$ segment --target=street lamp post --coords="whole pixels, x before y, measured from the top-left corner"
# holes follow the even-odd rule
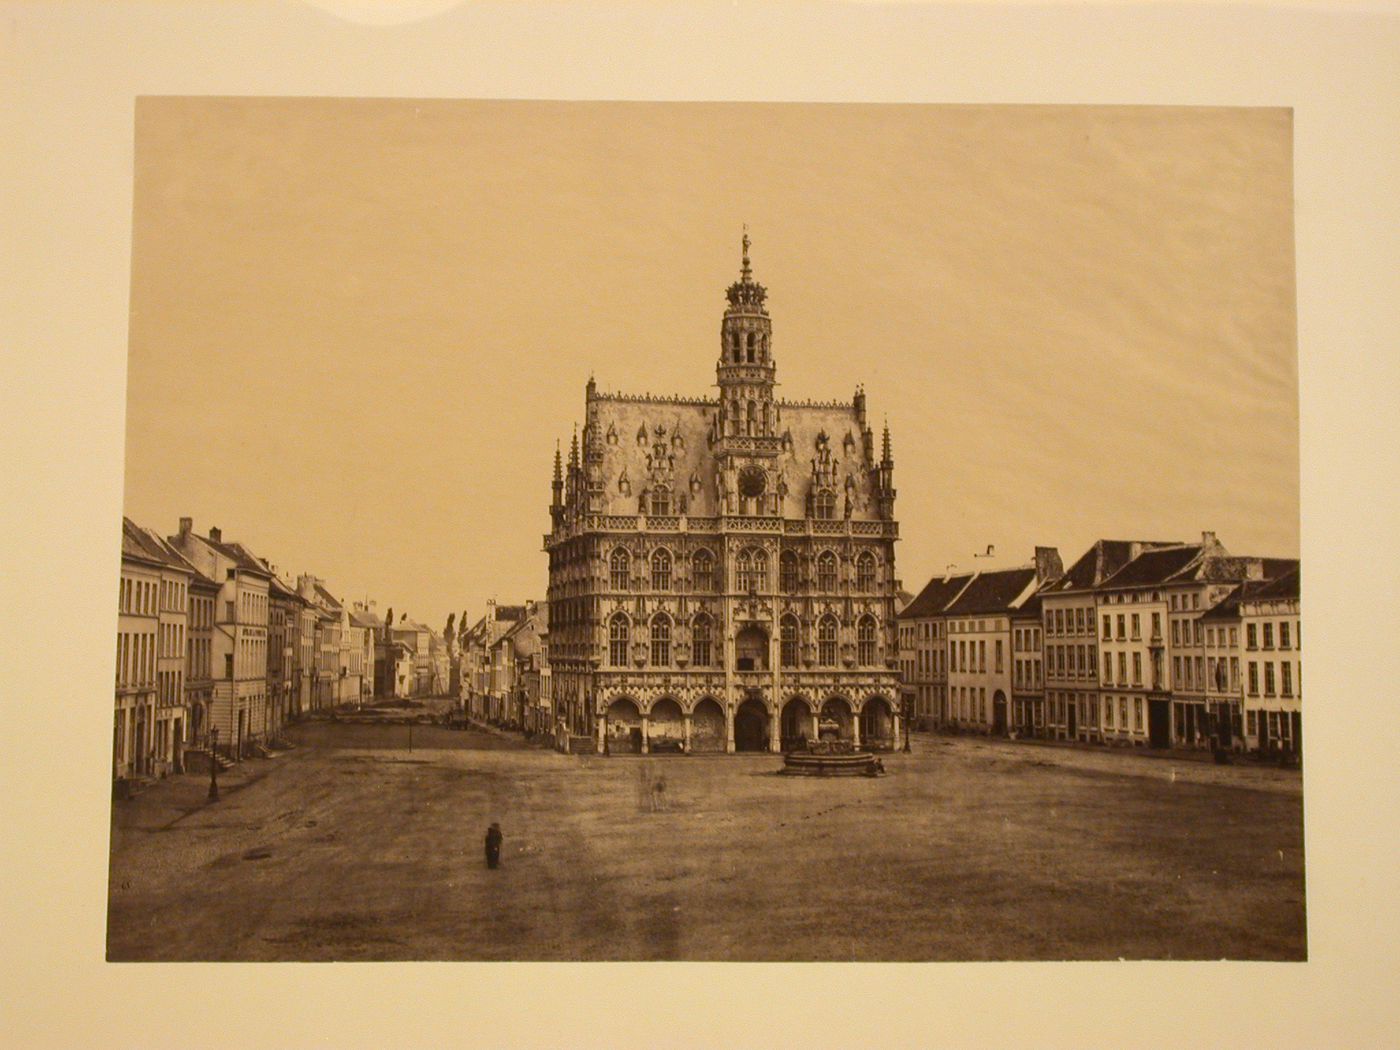
[[[912,750],[911,743],[911,738],[913,705],[906,696],[904,703],[904,726],[905,730],[903,751],[910,754]]]
[[[208,792],[208,801],[215,801],[219,800],[219,791],[217,781],[217,747],[218,731],[217,727],[211,727],[209,734],[210,742],[210,784]]]

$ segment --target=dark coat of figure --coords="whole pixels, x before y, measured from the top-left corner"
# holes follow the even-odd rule
[[[498,867],[503,836],[498,823],[491,823],[485,837],[485,855],[488,868],[494,869]]]

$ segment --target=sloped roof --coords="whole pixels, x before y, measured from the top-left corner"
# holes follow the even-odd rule
[[[655,473],[666,478],[678,503],[683,499],[690,517],[715,516],[719,501],[717,453],[709,440],[719,405],[717,400],[596,393],[587,403],[590,422],[583,436],[585,461],[591,449],[599,456],[598,464],[585,467],[601,480],[605,514],[635,515]],[[788,518],[802,518],[820,442],[828,448],[835,469],[838,500],[849,490],[854,496],[850,515],[855,521],[879,519],[874,477],[866,463],[877,458],[879,449],[865,447],[866,433],[852,401],[800,402],[777,400],[774,433],[784,440],[771,465],[785,486],[778,514]]]
[[[350,621],[356,626],[377,629],[382,629],[384,625],[384,620],[371,610],[365,610],[351,609],[350,614]]]
[[[255,555],[240,543],[217,541],[207,536],[201,536],[191,533],[193,537],[232,560],[238,568],[264,576],[270,579],[275,575],[264,561]]]
[[[1031,567],[1020,568],[979,573],[947,608],[946,613],[951,616],[1007,612],[1011,611],[1015,602],[1035,580],[1035,569]]]
[[[269,584],[269,588],[272,595],[281,600],[295,602],[299,604],[306,604],[306,600],[292,587],[283,581],[274,573]]]
[[[1296,568],[1271,580],[1261,582],[1261,586],[1249,596],[1247,600],[1257,600],[1298,599],[1300,595],[1300,568]]]
[[[486,630],[486,618],[483,616],[470,628],[461,636],[465,644],[469,644],[484,639]]]
[[[1177,546],[1181,546],[1180,541],[1150,541],[1099,539],[1074,563],[1064,575],[1044,588],[1043,593],[1055,593],[1093,589],[1132,560],[1135,551],[1140,552],[1150,549]]]
[[[1164,583],[1181,574],[1201,555],[1203,549],[1200,544],[1184,544],[1177,546],[1151,549],[1143,552],[1103,581],[1101,585],[1105,589],[1121,587],[1150,586]]]
[[[193,572],[192,566],[157,535],[123,516],[122,523],[122,557],[132,558],[184,572]]]
[[[1218,602],[1199,617],[1201,621],[1212,621],[1234,619],[1238,619],[1240,614],[1239,607],[1244,597],[1249,591],[1262,585],[1264,581],[1244,581],[1230,591]]]
[[[1012,611],[1013,615],[1017,617],[1039,619],[1042,613],[1042,597],[1044,593],[1044,587],[1033,594]]]
[[[919,594],[896,616],[900,619],[910,619],[925,618],[940,615],[951,601],[956,597],[972,578],[972,573],[959,574],[932,578]]]
[[[1300,568],[1300,559],[1262,558],[1263,575],[1265,579],[1278,579],[1298,572]]]

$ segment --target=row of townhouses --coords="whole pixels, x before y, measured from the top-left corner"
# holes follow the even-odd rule
[[[1012,736],[1126,745],[1298,752],[1302,741],[1299,561],[1231,555],[1210,531],[1197,542],[1099,540],[1065,572],[1054,548],[1036,548],[1034,562],[1026,567],[936,576],[899,614],[900,675],[905,706],[922,724]]]
[[[521,605],[499,605],[491,599],[484,616],[469,627],[464,623],[458,640],[459,694],[469,718],[534,734],[554,732],[551,678],[548,651],[549,619],[547,602],[529,601]]]
[[[349,605],[333,596],[322,579],[306,573],[292,579],[241,543],[225,540],[219,527],[197,534],[190,518],[181,518],[177,534],[166,535],[123,518],[116,658],[113,776],[117,782],[138,781],[183,771],[191,754],[206,760],[216,748],[221,762],[236,761],[273,744],[288,721],[338,706],[361,703],[377,695],[411,695],[426,688],[414,671],[420,649],[427,661],[429,646],[408,623],[389,631],[369,601]]]

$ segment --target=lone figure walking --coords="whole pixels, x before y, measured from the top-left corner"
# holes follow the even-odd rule
[[[485,852],[487,867],[495,870],[499,864],[500,853],[503,836],[498,823],[493,822],[489,827],[485,837]]]

